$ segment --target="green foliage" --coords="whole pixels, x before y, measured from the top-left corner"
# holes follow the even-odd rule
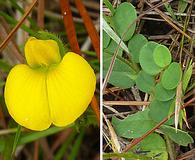
[[[145,133],[155,126],[156,123],[152,120],[150,118],[148,115],[148,111],[150,110],[146,110],[144,111],[140,111],[134,114],[130,115],[126,118],[122,120],[119,119],[115,117],[112,118],[112,123],[118,136],[120,136],[126,138],[136,138],[140,137]]]
[[[110,38],[104,30],[103,33],[103,48],[107,48],[108,45],[110,41]]]
[[[128,53],[129,53],[129,51],[126,45],[125,44],[113,30],[109,25],[103,17],[103,28],[102,26],[103,29],[110,37],[112,39],[119,45],[120,43],[120,47],[125,51]]]
[[[165,46],[152,41],[148,41],[143,35],[134,33],[136,28],[135,23],[128,29],[128,28],[135,20],[137,16],[134,7],[128,2],[121,3],[112,13],[114,14],[103,19],[103,29],[106,33],[103,42],[104,49],[103,50],[103,69],[104,77],[107,72],[114,54],[119,46],[120,45],[115,61],[111,76],[108,82],[113,85],[122,88],[129,88],[134,85],[143,92],[150,94],[150,100],[151,102],[147,109],[128,116],[122,120],[115,117],[112,118],[112,123],[117,135],[126,138],[136,138],[140,137],[150,130],[165,118],[170,116],[169,115],[174,111],[176,90],[179,83],[182,79],[184,93],[195,86],[193,84],[187,89],[192,73],[192,66],[190,63],[182,78],[182,69],[180,64],[172,61],[172,57],[169,49]],[[149,150],[150,152],[146,154],[153,158],[163,160],[167,160],[168,156],[165,145],[164,139],[159,135],[155,134],[151,134],[148,138],[144,139],[140,144],[142,150]],[[193,143],[191,136],[186,132],[180,130],[176,133],[174,128],[169,126],[174,125],[174,120],[172,116],[164,125],[160,127],[160,130],[173,141],[178,144],[185,146],[190,143]],[[172,15],[175,19],[175,16],[168,4],[166,4],[166,8]],[[122,37],[123,33],[126,37]],[[109,37],[112,39],[110,42]],[[155,147],[159,145],[159,148]],[[128,43],[128,50],[127,46]]]
[[[7,73],[11,70],[12,66],[7,62],[1,59],[0,60],[0,70],[2,70],[2,71]]]
[[[153,100],[149,106],[149,117],[154,121],[158,123],[162,121],[164,118],[168,117],[169,112],[171,104],[172,104],[173,100],[162,102],[163,101]],[[173,118],[171,118],[164,124],[171,125],[174,123]]]
[[[107,47],[108,48],[104,48],[104,52],[109,53],[113,55],[116,50],[118,46],[116,42],[113,40],[111,40]],[[119,48],[118,53],[117,55],[122,57],[123,50],[120,46]]]
[[[175,62],[171,63],[167,69],[165,71],[162,76],[162,83],[163,87],[169,90],[173,89],[177,87],[181,79],[182,75],[182,71],[179,63],[178,63]]]
[[[139,59],[140,64],[143,70],[147,73],[151,75],[156,75],[163,69],[157,65],[154,60],[153,53],[155,49],[155,48],[159,46],[159,44],[155,42],[149,42],[145,44],[141,49]]]
[[[128,44],[128,48],[131,55],[132,60],[137,63],[139,63],[139,57],[141,48],[149,41],[141,34],[136,34],[129,40]]]
[[[142,70],[141,70],[138,75],[135,81],[136,81],[136,86],[142,91],[147,93],[151,93],[153,90],[155,86],[155,81],[154,76],[152,76],[146,73]]]
[[[169,90],[165,89],[162,85],[163,84],[159,83],[155,86],[155,98],[160,101],[168,101],[172,99],[173,99],[176,94],[176,90],[175,89]]]
[[[35,132],[37,131],[33,132],[27,133],[22,134],[20,139],[18,143],[19,145],[29,143],[41,138],[57,133],[65,129],[65,128],[59,127],[52,127],[48,129],[40,132]],[[67,126],[66,128],[70,128],[72,126]]]
[[[133,35],[135,31],[136,25],[136,23],[134,23],[137,17],[136,11],[133,5],[127,2],[124,2],[119,5],[115,11],[113,18],[113,22],[114,28],[115,30],[124,41],[128,41]],[[123,37],[121,36],[126,35]]]
[[[128,88],[134,85],[134,81],[133,80],[135,77],[134,73],[130,66],[128,65],[128,61],[126,64],[125,61],[119,58],[116,58],[115,62],[110,79],[109,78],[109,83],[114,84],[112,85],[118,86],[122,88]],[[104,52],[103,59],[104,66],[104,70],[103,74],[105,75],[106,74],[110,64],[112,58],[112,54],[110,54],[106,52]]]
[[[68,147],[72,142],[76,136],[76,131],[73,131],[72,133],[60,148],[56,154],[55,155],[54,160],[61,160],[63,158],[64,154],[64,152],[65,154]]]
[[[188,85],[191,77],[192,75],[193,66],[191,64],[186,71],[186,73],[185,71],[183,76],[182,83],[183,91],[185,94]]]
[[[171,54],[169,50],[166,46],[162,45],[158,45],[154,50],[153,56],[154,60],[154,61],[156,64],[157,65],[160,67],[164,68],[165,67],[171,63]]]
[[[168,155],[165,142],[163,138],[159,135],[155,133],[151,134],[142,141],[137,145],[135,150],[134,150],[136,153],[136,150],[140,152],[142,151],[145,152],[143,151],[147,152],[145,153],[147,157],[149,157],[153,159],[162,160],[168,160]]]
[[[160,130],[165,134],[172,140],[176,143],[183,146],[186,146],[191,143],[194,143],[193,139],[188,133],[178,129],[176,133],[176,131],[175,128],[171,127],[172,126],[168,126],[162,125],[164,126],[161,126]]]

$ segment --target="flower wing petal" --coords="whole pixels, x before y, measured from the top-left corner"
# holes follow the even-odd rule
[[[94,94],[96,81],[96,78],[93,70],[87,62],[80,56],[72,52],[68,52],[64,57],[61,63],[56,67],[52,69],[48,72],[47,79],[47,87],[49,104],[51,116],[53,123],[57,126],[65,126],[73,122],[85,111],[89,104]]]
[[[16,122],[25,127],[29,129],[36,130],[42,130],[46,129],[50,126],[51,122],[51,121],[48,104],[46,88],[46,74],[43,72],[39,70],[34,70],[27,66],[28,65],[21,64],[20,65],[16,65],[10,72],[7,78],[6,84],[5,87],[5,100],[8,110],[10,114]]]

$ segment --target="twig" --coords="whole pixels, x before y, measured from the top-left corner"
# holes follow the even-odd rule
[[[1,43],[0,48],[0,53],[2,51],[10,40],[14,34],[22,24],[27,17],[30,13],[33,8],[38,0],[34,0],[23,16],[17,24],[8,35],[6,39]]]
[[[137,101],[104,101],[103,104],[108,106],[117,105],[123,105],[121,106],[129,105],[136,106],[149,105],[150,103],[151,102],[139,101],[141,102]]]

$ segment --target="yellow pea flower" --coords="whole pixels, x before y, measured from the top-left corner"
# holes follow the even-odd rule
[[[58,126],[65,126],[74,122],[87,108],[94,94],[96,82],[96,78],[93,70],[84,58],[72,52],[67,52],[62,59],[59,52],[59,48],[56,41],[52,40],[39,40],[31,36],[25,44],[25,57],[27,61],[27,64],[19,64],[12,68],[6,80],[4,96],[7,107],[10,114],[17,123],[29,129],[40,131],[49,128],[51,124]]]

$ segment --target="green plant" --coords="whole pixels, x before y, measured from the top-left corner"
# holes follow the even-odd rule
[[[129,3],[126,2],[121,4],[113,11],[111,16],[104,16],[104,20],[110,25],[103,25],[104,32],[103,33],[103,65],[104,77],[110,69],[110,65],[113,55],[117,53],[114,65],[108,82],[113,85],[121,88],[126,89],[136,85],[137,88],[143,92],[147,93],[151,96],[149,98],[151,102],[147,109],[128,116],[125,119],[121,120],[115,117],[112,118],[112,123],[117,134],[122,137],[127,138],[136,138],[140,137],[159,123],[173,111],[176,103],[176,89],[181,81],[183,90],[182,88],[181,94],[184,95],[192,73],[192,67],[191,62],[184,74],[182,71],[181,64],[172,61],[172,56],[168,48],[164,45],[152,41],[148,41],[144,35],[135,33],[136,25],[135,21],[137,17],[135,8]],[[158,155],[157,159],[165,160],[169,158],[167,153],[163,138],[155,133],[153,133],[133,149],[134,150],[141,148],[142,150],[147,149],[151,151],[147,156],[152,157]],[[159,131],[166,136],[179,145],[186,146],[190,143],[193,143],[193,139],[187,132],[180,130],[175,131],[174,127],[171,126],[174,124],[174,118],[170,118],[166,123],[159,128]],[[148,146],[155,146],[158,141],[164,147],[157,149]],[[180,123],[182,125],[182,118],[185,119],[184,115],[181,110]],[[124,50],[128,47],[128,51]],[[120,41],[118,40],[120,36]]]

